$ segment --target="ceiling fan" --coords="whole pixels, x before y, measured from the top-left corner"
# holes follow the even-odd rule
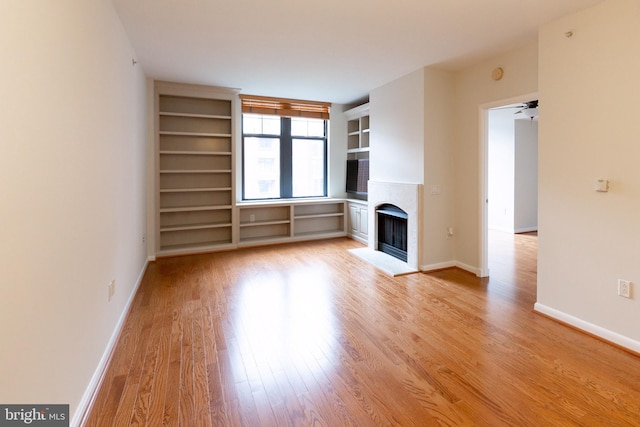
[[[497,109],[506,109],[517,108],[520,109],[513,114],[521,114],[532,119],[538,116],[538,100],[533,100],[519,104],[517,104],[495,108]]]
[[[514,114],[518,114],[521,113],[528,117],[532,119],[538,116],[538,100],[534,100],[532,101],[526,102],[522,108]]]

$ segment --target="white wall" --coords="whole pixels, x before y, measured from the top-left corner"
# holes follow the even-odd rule
[[[146,249],[142,239],[145,231],[145,78],[140,66],[132,66],[132,49],[109,0],[60,0],[53,2],[34,0],[5,0],[0,3],[0,142],[2,149],[0,160],[0,270],[2,274],[0,285],[0,403],[69,403],[74,414],[94,374],[146,260]],[[115,278],[116,292],[111,302],[107,302],[107,284]]]
[[[514,178],[514,210],[513,225],[515,233],[537,230],[538,192],[538,121],[529,119],[515,119]]]
[[[513,232],[514,224],[515,137],[515,124],[514,115],[516,108],[489,110],[488,115],[488,181],[488,225],[490,229],[508,232]]]
[[[347,138],[347,120],[344,111],[348,109],[345,105],[337,104],[332,104],[330,113],[328,159],[328,197],[342,198],[346,197],[346,184]]]
[[[370,179],[376,181],[406,183],[423,183],[424,135],[424,68],[413,72],[372,91],[370,97]]]
[[[537,130],[538,124],[537,120],[523,119],[517,119],[515,113],[519,110],[515,107],[504,109],[492,109],[488,111],[488,203],[488,228],[511,233],[537,230],[537,181],[538,177]]]
[[[538,308],[586,329],[640,350],[640,268],[638,245],[640,238],[640,180],[638,162],[640,155],[640,122],[637,118],[640,68],[640,2],[636,0],[610,0],[542,27],[539,34],[540,52],[540,76],[539,171],[539,223]],[[632,300],[617,296],[617,278],[634,281],[636,291]],[[609,193],[594,192],[594,181],[600,178],[610,179]],[[570,39],[564,35],[569,30],[574,32]]]
[[[481,105],[537,92],[537,42],[453,74],[429,68],[422,68],[372,91],[370,95],[371,127],[371,180],[424,184],[421,266],[425,268],[454,265],[480,272],[480,191],[481,187],[480,166],[481,144],[480,125]],[[497,82],[491,79],[491,71],[499,65],[505,70],[503,79]],[[440,186],[441,194],[436,196],[431,194],[432,185]],[[449,226],[454,228],[455,238],[447,238],[446,232]]]
[[[429,68],[424,68],[424,161],[423,228],[420,265],[427,270],[453,265],[455,258],[454,237],[447,234],[449,227],[454,227],[454,193],[453,150],[453,77],[451,72]]]
[[[480,219],[481,183],[480,169],[481,143],[482,138],[480,128],[481,105],[537,92],[538,74],[538,53],[537,44],[532,44],[475,65],[455,74],[455,127],[454,132],[455,146],[454,157],[455,185],[456,261],[467,268],[480,269],[480,251],[481,223]],[[503,67],[505,76],[499,81],[491,80],[491,71],[497,67]]]
[[[422,68],[372,91],[370,95],[371,139],[371,180],[387,182],[426,184],[422,197],[421,240],[418,263],[423,270],[454,265],[454,239],[447,236],[448,227],[453,227],[453,205],[454,195],[452,147],[453,78],[450,72],[428,68]],[[431,187],[440,190],[432,194]]]

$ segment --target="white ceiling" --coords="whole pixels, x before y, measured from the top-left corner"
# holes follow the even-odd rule
[[[344,103],[350,103],[366,97],[371,90],[424,66],[435,65],[448,69],[458,69],[474,62],[518,47],[536,40],[538,27],[559,17],[596,4],[599,0],[271,0],[112,0],[135,49],[138,60],[148,76],[158,79],[239,88],[243,93]]]

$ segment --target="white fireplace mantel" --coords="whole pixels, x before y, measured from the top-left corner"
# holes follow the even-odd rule
[[[422,219],[421,214],[421,208],[422,204],[421,200],[422,188],[422,184],[374,181],[370,180],[368,183],[368,223],[374,226],[369,228],[368,243],[368,247],[373,250],[376,250],[377,235],[377,221],[376,208],[381,205],[387,203],[395,205],[406,212],[408,216],[407,223],[407,264],[412,268],[418,270],[420,253],[420,232]]]

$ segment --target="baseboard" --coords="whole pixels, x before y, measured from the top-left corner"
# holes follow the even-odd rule
[[[80,402],[70,423],[70,426],[80,426],[84,424],[94,403],[98,391],[101,385],[113,354],[114,349],[131,306],[149,264],[148,259],[143,266],[142,270],[137,279],[132,291],[116,325],[99,363]]]
[[[365,245],[368,245],[368,240],[356,235],[351,234],[347,234],[347,238],[348,237],[361,243]]]
[[[456,261],[455,266],[459,268],[467,271],[479,277],[481,276],[481,269],[477,267],[474,267],[458,261]]]
[[[425,272],[439,270],[456,267],[474,274],[477,276],[480,276],[480,269],[478,268],[467,265],[458,261],[448,261],[444,262],[420,266],[420,271]]]
[[[534,303],[534,310],[546,316],[594,336],[602,340],[630,351],[636,354],[640,355],[640,342],[604,328],[563,312],[539,303]]]
[[[538,227],[537,226],[535,227],[529,227],[519,228],[514,230],[514,233],[518,234],[519,233],[526,233],[531,232],[538,231]]]
[[[425,272],[426,272],[445,269],[447,268],[451,268],[456,266],[456,262],[454,261],[446,261],[448,262],[444,262],[420,266],[420,271]]]
[[[492,231],[503,232],[511,234],[525,233],[530,232],[538,231],[538,226],[532,227],[513,228],[493,227],[488,227],[488,230]]]

